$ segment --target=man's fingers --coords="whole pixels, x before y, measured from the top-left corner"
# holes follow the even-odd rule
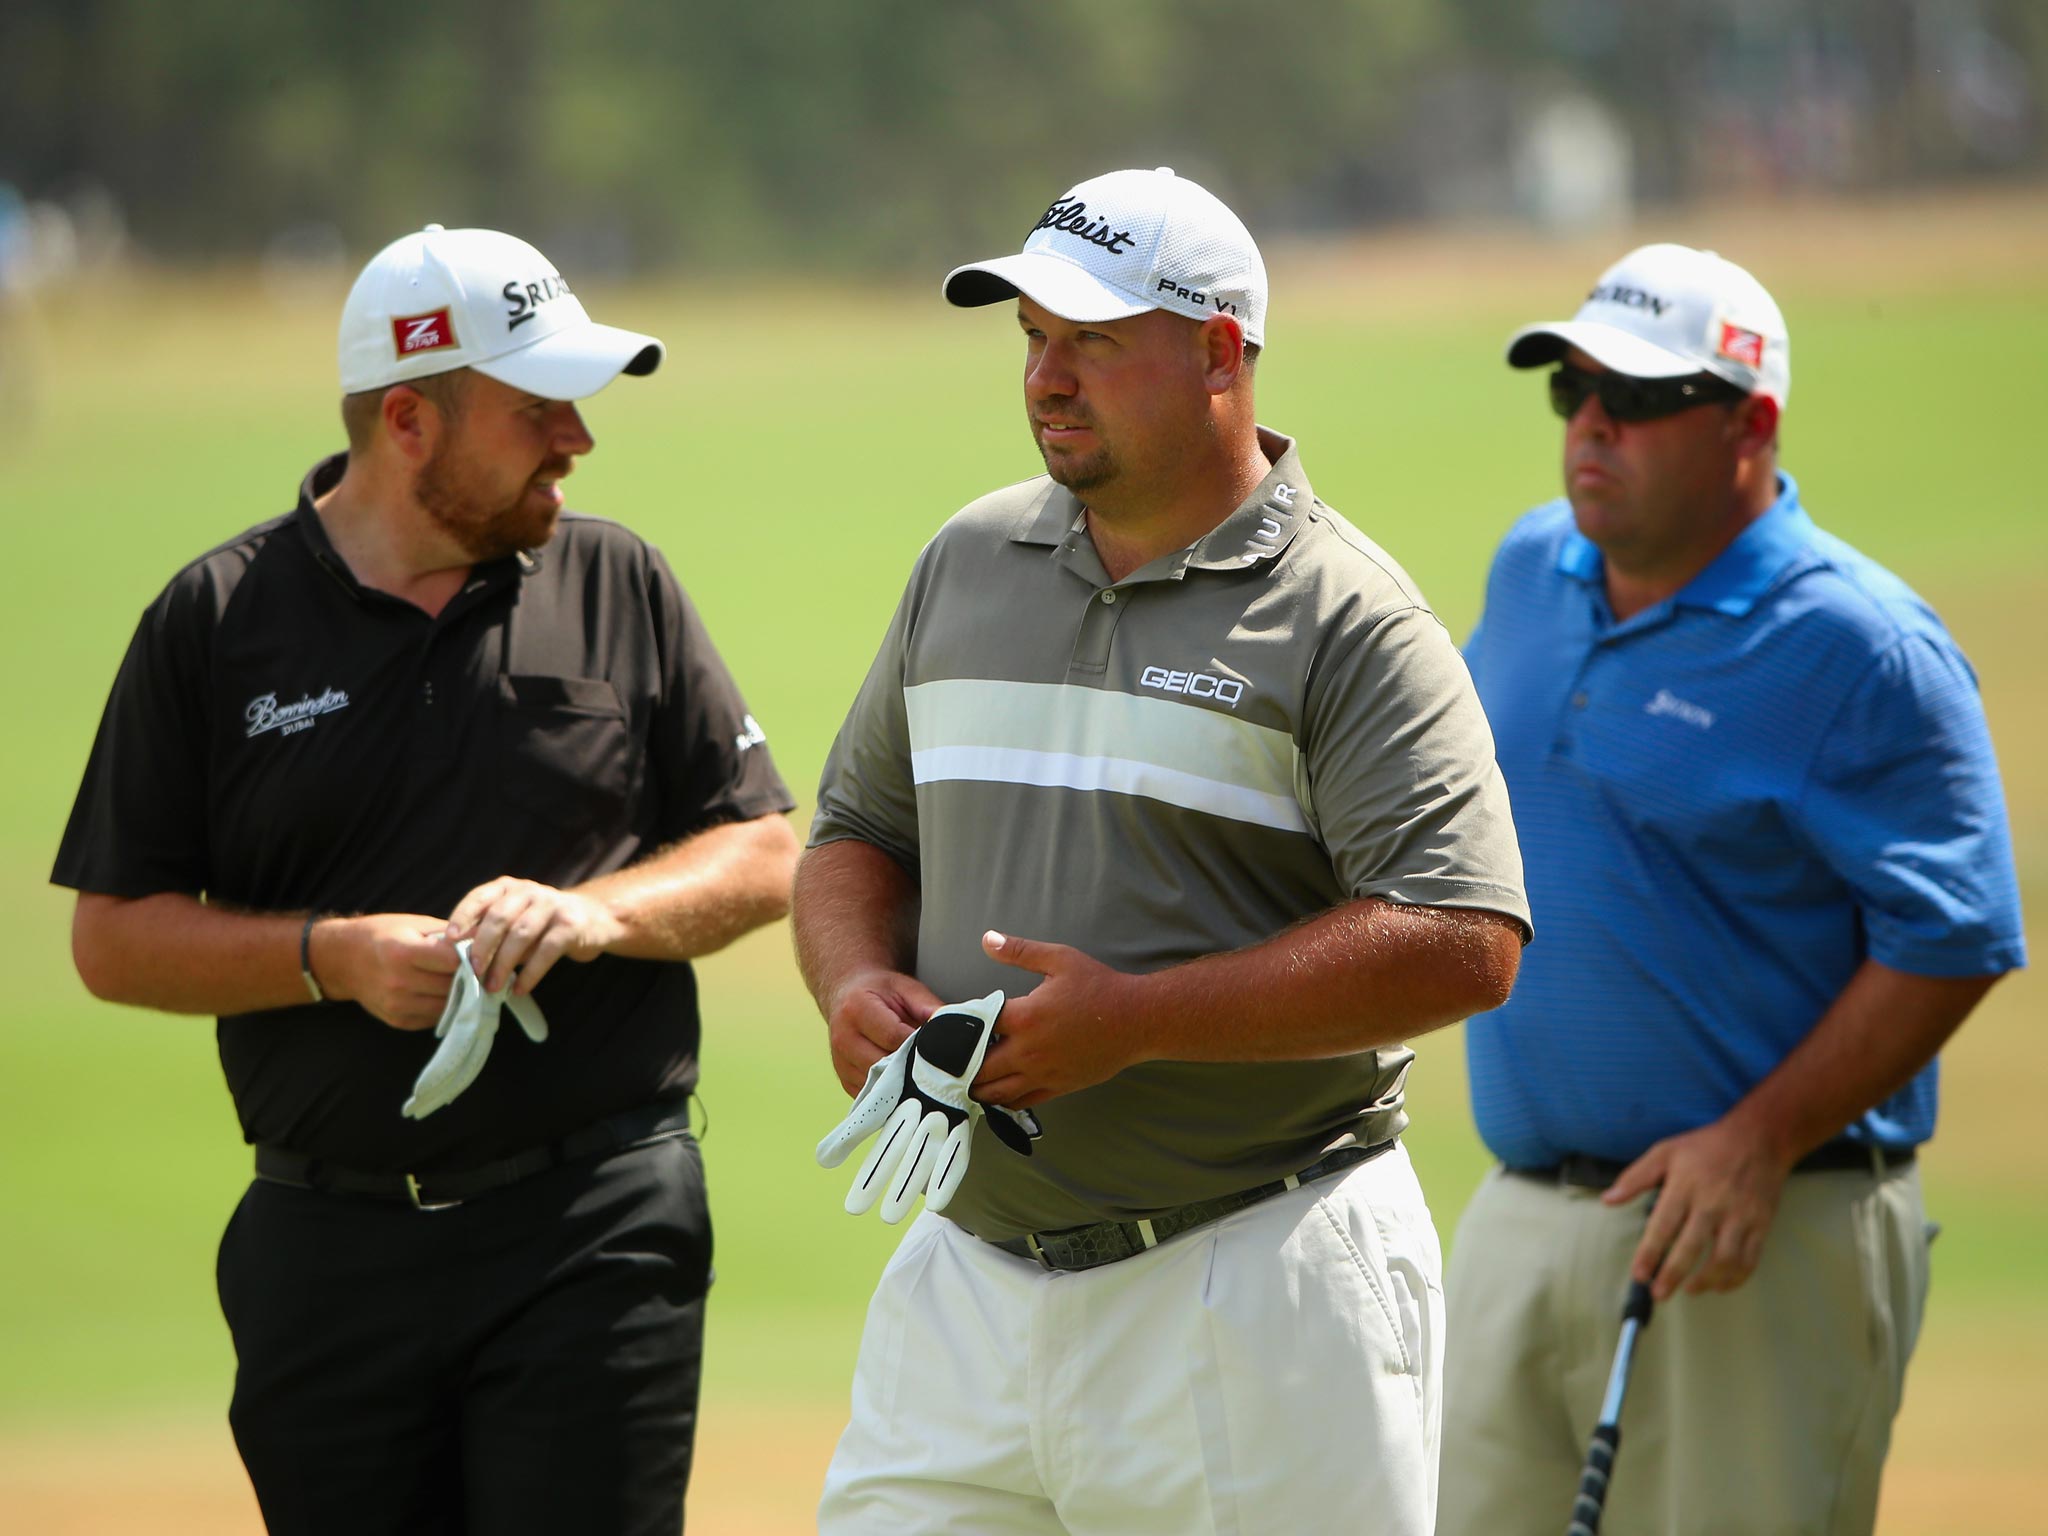
[[[983,934],[983,947],[990,956],[1003,963],[1050,976],[1062,957],[1072,952],[1066,946],[1010,936],[991,929]]]
[[[517,995],[529,996],[538,983],[568,950],[572,937],[570,930],[558,920],[545,930],[517,966]]]
[[[438,931],[420,934],[420,942],[409,946],[405,953],[405,961],[414,975],[406,983],[424,989],[436,984],[445,995],[448,980],[459,967],[459,956],[452,942]]]
[[[463,897],[451,914],[446,927],[446,936],[451,941],[470,935],[483,915],[493,904],[510,882],[501,877],[477,887]]]
[[[1667,1195],[1652,1206],[1631,1267],[1632,1278],[1645,1283],[1651,1283],[1683,1225],[1686,1209],[1683,1200]]]
[[[1711,1259],[1692,1280],[1687,1289],[1694,1294],[1737,1289],[1754,1269],[1753,1253],[1760,1252],[1760,1242],[1752,1227],[1729,1219],[1723,1223],[1715,1243]]]
[[[971,1097],[985,1104],[1011,1108],[1025,1107],[1018,1099],[1031,1091],[1031,1083],[1019,1074],[1008,1072],[973,1085]]]
[[[1624,1204],[1647,1191],[1658,1187],[1664,1180],[1667,1157],[1661,1144],[1653,1147],[1624,1169],[1602,1196],[1603,1202],[1611,1206]]]
[[[508,989],[518,974],[535,959],[539,946],[556,927],[560,918],[559,908],[536,893],[520,913],[506,927],[499,945],[480,974],[488,991],[496,992]]]
[[[496,964],[499,952],[515,922],[533,903],[535,895],[532,889],[523,887],[506,890],[478,920],[470,951],[471,965],[480,978],[486,978]]]
[[[865,998],[847,1012],[847,1022],[852,1026],[851,1034],[875,1049],[879,1056],[891,1054],[919,1027],[919,1023],[907,1022],[891,1009],[873,998]]]
[[[1693,1274],[1708,1251],[1712,1235],[1712,1223],[1706,1215],[1697,1213],[1690,1218],[1666,1254],[1653,1282],[1653,1296],[1660,1302],[1669,1299]]]

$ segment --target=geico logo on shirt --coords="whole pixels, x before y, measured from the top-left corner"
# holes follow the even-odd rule
[[[1243,695],[1245,686],[1241,681],[1209,673],[1172,670],[1157,666],[1143,668],[1139,681],[1141,686],[1201,698],[1213,699],[1234,708]]]

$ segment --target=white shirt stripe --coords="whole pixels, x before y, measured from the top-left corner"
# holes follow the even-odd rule
[[[997,747],[957,746],[912,751],[913,778],[919,784],[951,780],[995,782],[1137,795],[1224,818],[1306,834],[1311,828],[1294,796],[1284,796],[1220,782],[1178,769],[1127,759]]]

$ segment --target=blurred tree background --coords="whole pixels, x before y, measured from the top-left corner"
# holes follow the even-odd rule
[[[183,264],[255,257],[351,260],[426,219],[519,229],[575,272],[902,270],[1019,237],[1026,213],[1079,177],[1115,164],[1169,164],[1216,187],[1259,229],[1326,230],[1422,219],[1517,217],[1563,225],[1708,195],[1873,190],[1938,180],[2037,176],[2048,162],[2048,7],[2035,0],[1285,0],[1262,6],[1192,0],[322,0],[7,0],[0,8],[0,177],[27,202],[65,211],[77,245]]]

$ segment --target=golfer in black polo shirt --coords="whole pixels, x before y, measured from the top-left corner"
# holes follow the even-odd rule
[[[258,1170],[221,1243],[219,1292],[239,1357],[231,1423],[273,1532],[675,1532],[689,1468],[711,1243],[699,1158],[686,1127],[700,1032],[690,960],[784,914],[797,843],[782,815],[794,804],[696,613],[658,552],[616,524],[563,513],[560,481],[594,444],[573,402],[661,362],[660,342],[594,323],[540,252],[502,233],[433,227],[388,246],[362,273],[343,310],[339,356],[350,450],[314,467],[293,510],[188,564],[147,609],[114,686],[55,867],[55,881],[78,889],[74,954],[97,997],[175,1012],[217,1015],[221,1062]],[[545,1039],[489,1028],[505,991],[545,1014]],[[442,1087],[414,1094],[432,1059]]]

